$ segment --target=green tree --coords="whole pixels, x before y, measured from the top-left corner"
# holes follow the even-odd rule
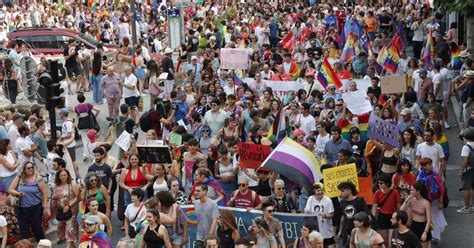
[[[472,54],[474,53],[474,0],[434,0],[434,3],[440,10],[450,12],[456,12],[465,17],[466,23],[466,42],[468,51]],[[464,32],[461,29],[460,32]]]

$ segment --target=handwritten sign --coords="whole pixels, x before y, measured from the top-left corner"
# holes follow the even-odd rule
[[[130,147],[131,139],[131,134],[126,131],[123,131],[120,136],[119,136],[115,142],[122,150],[127,151],[128,151],[129,147]]]
[[[169,140],[169,144],[176,144],[174,145],[180,146],[182,143],[182,136],[176,133],[172,132],[171,134],[170,132]]]
[[[343,86],[339,89],[341,93],[349,92],[350,86],[350,82],[353,81],[356,83],[357,87],[357,89],[365,91],[367,91],[368,88],[371,87],[371,80],[369,79],[352,79],[350,80],[344,79],[341,80]]]
[[[170,151],[168,146],[137,146],[138,153],[140,158],[140,162],[145,163],[152,163],[167,164],[171,164],[172,162]]]
[[[240,69],[248,69],[249,65],[249,61],[248,50],[246,49],[238,49],[226,48],[222,48],[220,51],[220,56],[221,66],[220,64],[221,69],[233,69],[231,70]]]
[[[370,112],[372,111],[372,107],[365,91],[361,90],[357,90],[357,91],[348,92],[343,94],[342,96],[344,101],[347,105],[347,108],[354,114],[358,115]]]
[[[397,126],[388,121],[386,121],[377,116],[373,114],[370,117],[368,125],[369,126],[368,131],[368,135],[370,138],[374,138],[379,140],[380,141],[387,143],[395,147],[399,146],[398,138],[399,130]]]
[[[336,197],[340,195],[340,190],[339,192],[338,186],[340,183],[350,181],[356,185],[358,192],[359,190],[359,185],[358,181],[356,165],[353,163],[347,165],[339,166],[332,168],[326,169],[323,171],[323,175],[325,191],[325,195],[329,197],[329,198]]]
[[[254,169],[258,168],[265,159],[270,155],[271,151],[271,149],[269,145],[261,145],[242,142],[238,142],[238,149],[240,161],[240,167],[245,168],[250,168]]]
[[[303,84],[297,81],[281,81],[261,80],[268,86],[266,87],[271,87],[273,92],[273,95],[278,97],[281,98],[285,97],[289,92],[290,91],[296,92],[304,87]],[[246,78],[242,80],[244,81],[242,82],[249,84],[255,80],[252,78]]]
[[[385,76],[381,77],[381,81],[380,81],[382,93],[386,94],[397,93],[405,93],[407,90],[407,76],[408,75],[405,74],[401,75],[395,75]]]
[[[366,202],[368,205],[372,205],[374,201],[373,199],[372,184],[372,178],[370,177],[358,177],[359,188],[358,195],[359,197],[363,197]]]

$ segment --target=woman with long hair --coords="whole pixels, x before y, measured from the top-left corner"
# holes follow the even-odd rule
[[[186,103],[187,103],[190,108],[191,108],[196,104],[197,98],[197,93],[196,93],[194,88],[192,84],[190,83],[186,83],[185,86]]]
[[[370,227],[370,220],[368,214],[364,212],[360,212],[355,214],[353,218],[354,225],[354,229],[352,229],[351,234],[349,246],[351,248],[363,248],[376,246],[377,247],[383,246],[384,240],[381,235],[371,228]]]
[[[101,184],[101,179],[100,181],[94,172],[89,172],[84,179],[84,188],[82,189],[80,199],[86,201],[90,198],[94,197],[98,200],[99,206],[99,212],[106,214],[110,219],[110,196],[108,191],[106,187]],[[86,207],[85,213],[90,212]]]
[[[197,102],[196,101],[196,105],[193,106],[191,113],[197,113],[203,117],[207,111],[211,109],[211,108],[208,103],[205,95],[201,95],[200,97],[199,95]]]
[[[449,158],[449,144],[448,139],[444,130],[444,129],[441,124],[437,122],[438,123],[434,123],[431,125],[434,131],[434,142],[440,145],[441,145],[445,158],[446,162]]]
[[[159,71],[158,64],[153,60],[152,60],[147,63],[148,75],[147,74],[148,79],[150,98],[150,108],[155,105],[155,99],[157,99],[162,90],[160,89],[160,85],[158,84],[162,83],[158,81],[158,76],[159,78],[158,71]]]
[[[58,236],[60,242],[66,240],[68,248],[73,248],[79,236],[77,236],[79,229],[77,221],[75,217],[78,211],[78,203],[80,199],[79,191],[79,187],[66,169],[60,168],[57,172],[55,178],[55,185],[52,193],[51,208],[56,213],[53,213],[58,221],[58,229],[59,231]],[[71,214],[69,218],[57,218],[60,217],[64,217],[69,211]]]
[[[49,217],[50,214],[47,206],[48,198],[48,189],[43,179],[38,175],[32,162],[26,161],[21,168],[19,173],[10,186],[9,191],[9,195],[19,197],[18,203],[19,207],[18,218],[20,229],[22,239],[28,239],[30,236],[30,230],[32,230],[37,242],[45,237],[43,229],[41,224],[44,217]]]
[[[405,159],[400,159],[400,160],[397,166],[397,172],[393,175],[392,180],[392,188],[397,190],[400,194],[402,201],[403,202],[408,196],[409,195],[414,183],[416,182],[416,176],[412,171],[412,165],[409,160]]]
[[[171,193],[167,191],[160,191],[154,196],[157,201],[157,208],[161,214],[168,216],[172,221],[171,223],[164,223],[170,237],[173,248],[180,248],[188,243],[188,225],[184,211],[182,210],[176,202],[175,199]]]
[[[421,158],[420,163],[421,169],[417,177],[417,181],[423,182],[426,186],[429,193],[429,198],[431,202],[431,218],[434,227],[432,228],[431,233],[433,238],[432,241],[433,244],[439,244],[441,237],[441,232],[443,232],[445,227],[447,223],[442,210],[444,208],[443,201],[443,196],[445,193],[445,189],[444,184],[441,177],[437,172],[433,171],[433,161],[429,158]]]
[[[15,178],[17,176],[19,164],[18,160],[14,154],[10,143],[9,139],[2,139],[0,142],[0,186],[2,187],[1,192],[7,192],[12,182]]]
[[[217,134],[215,138],[214,144],[216,145],[221,144],[221,143],[226,144],[231,141],[237,141],[239,136],[239,133],[238,124],[234,118],[229,117],[225,119],[224,124],[224,128],[222,128],[222,131]]]
[[[147,175],[147,170],[140,164],[139,158],[137,154],[130,154],[128,160],[129,158],[128,166],[121,172],[120,179],[120,186],[124,191],[124,197],[125,205],[131,204],[131,193],[133,189],[137,188],[141,188],[145,193],[150,183],[148,182],[146,177]],[[146,193],[142,198],[146,199]]]
[[[141,248],[149,247],[164,248],[172,248],[170,240],[170,236],[167,231],[164,225],[160,224],[160,216],[159,212],[155,209],[148,209],[146,215],[146,219],[148,223],[145,232],[142,237],[142,241],[139,246]]]
[[[261,219],[257,219],[256,221],[255,219],[255,227],[254,229],[256,234],[257,240],[257,247],[262,248],[277,248],[277,243],[275,238],[272,234],[268,225],[265,221]]]
[[[239,239],[240,235],[238,227],[235,218],[235,216],[231,210],[223,209],[219,209],[220,217],[218,220],[217,236],[220,240],[219,244],[219,248],[234,247],[234,241]]]
[[[3,64],[3,68],[0,68],[0,77],[4,83],[3,84],[3,91],[6,97],[10,100],[12,104],[16,104],[16,99],[21,89],[21,85],[19,83],[19,76],[13,66],[13,63],[11,59],[7,58],[5,58]]]
[[[416,153],[417,141],[417,137],[412,129],[408,128],[406,128],[403,132],[401,141],[400,160],[407,160],[412,166],[416,161]]]
[[[143,92],[145,84],[145,80],[147,72],[146,71],[146,65],[144,61],[143,54],[143,50],[139,44],[135,48],[135,54],[133,58],[132,59],[132,64],[135,68],[134,73],[136,76],[138,80],[138,88],[141,96]]]
[[[188,203],[185,193],[180,190],[179,179],[175,178],[171,178],[168,183],[170,185],[170,189],[169,191],[175,200],[178,205],[185,205]]]
[[[422,243],[422,247],[426,248],[430,247],[430,242],[432,238],[431,231],[432,214],[431,213],[431,204],[429,196],[428,189],[422,181],[418,181],[413,184],[413,188],[410,194],[402,205],[400,209],[407,212],[412,220],[410,228],[417,236]]]
[[[227,201],[231,195],[237,188],[236,176],[238,168],[234,165],[233,160],[231,156],[229,156],[229,152],[226,147],[222,147],[219,151],[219,157],[217,161],[217,166],[214,167],[214,175],[216,179],[217,179],[224,190],[225,194]]]
[[[91,82],[93,94],[93,99],[94,103],[101,105],[103,104],[103,94],[100,85],[104,73],[103,72],[102,52],[100,51],[95,51],[93,55],[92,64],[92,75]]]

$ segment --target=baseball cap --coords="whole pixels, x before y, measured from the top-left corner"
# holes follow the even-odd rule
[[[61,108],[59,111],[60,114],[67,116],[69,114],[69,110],[66,108]]]
[[[403,116],[410,114],[411,114],[411,110],[409,108],[405,108],[401,111],[400,115]]]
[[[50,240],[46,239],[41,239],[38,243],[38,247],[52,247],[52,242]]]
[[[98,217],[99,216],[93,215],[89,215],[85,221],[86,224],[99,224],[100,222],[100,221]]]
[[[191,55],[191,60],[197,60],[197,56],[193,55],[192,57]]]

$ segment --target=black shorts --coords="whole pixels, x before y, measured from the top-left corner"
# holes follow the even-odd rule
[[[81,70],[79,66],[74,66],[76,67],[66,67],[66,69],[67,75],[70,79],[81,75]]]
[[[421,242],[421,237],[426,227],[427,222],[420,222],[412,221],[411,227],[410,228],[416,235]],[[430,241],[432,238],[430,229],[427,233],[427,239],[424,241]]]
[[[392,228],[391,219],[392,214],[388,214],[378,213],[377,218],[377,223],[378,229],[384,230],[389,229],[394,229]]]
[[[324,247],[326,247],[330,245],[335,244],[335,240],[334,237],[329,238],[325,239],[324,240],[324,244],[323,242]]]
[[[463,190],[467,190],[474,189],[474,169],[470,169],[462,175],[461,180],[462,178],[462,188]]]
[[[76,146],[72,147],[69,148],[69,146],[67,149],[71,157],[71,159],[74,163],[76,160]]]

